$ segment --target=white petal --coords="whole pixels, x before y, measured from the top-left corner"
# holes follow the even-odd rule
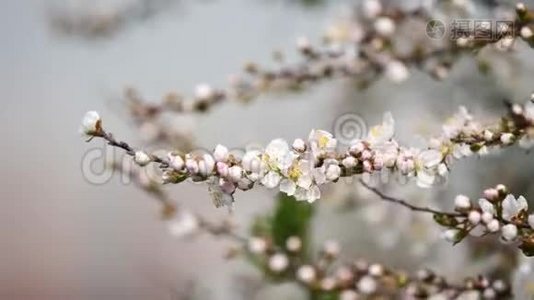
[[[296,191],[296,185],[293,181],[286,179],[285,179],[281,181],[280,186],[280,191],[285,193],[290,196],[294,195]]]
[[[442,156],[441,152],[436,150],[426,150],[422,152],[421,152],[419,157],[421,161],[426,168],[432,168],[436,166],[441,162],[443,157]]]
[[[271,171],[272,172],[269,172],[262,178],[261,183],[268,188],[275,188],[280,182],[281,178],[279,174]]]
[[[313,203],[316,200],[320,198],[321,194],[320,189],[316,186],[312,186],[307,192],[306,198],[309,203]]]
[[[519,208],[519,204],[515,198],[512,194],[510,194],[503,200],[502,204],[503,210],[502,215],[504,219],[509,221],[510,219],[518,214],[520,210]]]
[[[419,170],[421,171],[417,172],[417,184],[418,186],[423,188],[427,188],[431,187],[435,180],[435,176],[433,173],[423,170]]]

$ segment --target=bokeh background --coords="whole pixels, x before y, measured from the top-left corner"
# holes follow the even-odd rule
[[[260,286],[258,273],[244,262],[224,260],[224,254],[230,242],[205,236],[187,240],[173,238],[159,217],[157,204],[132,185],[124,185],[118,175],[102,186],[85,181],[81,171],[82,156],[91,148],[104,146],[101,141],[87,145],[77,132],[82,115],[88,110],[99,110],[107,128],[123,139],[140,146],[144,143],[132,126],[122,98],[123,87],[133,86],[154,102],[171,90],[191,92],[196,84],[203,82],[222,87],[245,61],[269,62],[273,49],[284,50],[293,58],[295,38],[304,35],[317,42],[328,24],[345,15],[354,1],[258,1],[242,0],[220,1],[161,1],[162,7],[155,6],[154,12],[134,18],[107,36],[94,38],[60,33],[50,24],[54,14],[98,8],[104,12],[138,1],[72,1],[9,0],[0,2],[0,89],[1,93],[0,126],[2,145],[0,232],[0,299],[240,299],[303,298],[302,292],[291,286]],[[475,61],[467,56],[452,70],[450,78],[438,83],[426,75],[413,70],[407,83],[397,86],[383,79],[364,91],[358,91],[348,79],[325,83],[297,94],[269,94],[246,106],[235,103],[220,106],[209,114],[187,119],[184,124],[193,128],[198,146],[210,149],[219,142],[235,148],[252,142],[265,143],[276,137],[291,139],[304,136],[313,128],[331,129],[336,117],[347,112],[360,114],[370,125],[379,122],[384,111],[392,111],[396,119],[398,136],[402,141],[416,145],[440,128],[440,123],[463,103],[483,119],[503,113],[502,99],[524,101],[533,90],[534,57],[524,44],[515,53],[504,55],[484,54],[495,68],[487,75],[481,74]],[[398,267],[412,269],[425,265],[436,266],[442,273],[454,276],[484,269],[484,264],[466,264],[469,250],[427,237],[440,235],[398,207],[371,204],[355,185],[346,184],[322,203],[314,225],[314,239],[317,243],[330,238],[339,238],[348,258],[361,256]],[[513,149],[484,159],[473,158],[456,166],[447,186],[422,191],[412,185],[391,188],[400,194],[449,208],[453,194],[462,193],[476,197],[484,187],[504,183],[519,194],[534,197],[534,159],[522,150]],[[234,215],[243,232],[253,216],[272,207],[274,192],[259,189],[238,195]],[[171,187],[173,196],[183,204],[215,219],[225,216],[228,211],[214,208],[204,187],[190,184]],[[340,213],[341,200],[353,194],[355,199],[366,203]],[[406,237],[412,231],[421,233],[417,243]]]

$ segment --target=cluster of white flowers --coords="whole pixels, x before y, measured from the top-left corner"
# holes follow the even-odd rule
[[[444,232],[443,237],[448,241],[456,243],[468,234],[477,236],[484,235],[488,233],[496,233],[500,232],[502,240],[507,243],[511,243],[521,241],[523,250],[527,252],[530,241],[531,235],[534,231],[534,214],[528,215],[528,204],[526,199],[522,195],[517,198],[513,195],[508,193],[507,188],[501,184],[493,188],[486,189],[482,198],[475,202],[463,195],[458,195],[455,199],[455,209],[458,214],[449,218],[441,219],[446,221],[441,224],[450,228]]]
[[[112,141],[111,145],[121,147],[132,153],[135,162],[141,166],[145,166],[151,162],[157,162],[163,165],[164,171],[162,177],[163,183],[178,183],[188,179],[207,182],[216,206],[231,205],[233,201],[233,194],[237,189],[247,190],[258,184],[271,189],[277,188],[281,191],[300,200],[312,202],[320,198],[321,194],[320,186],[338,181],[340,177],[347,177],[359,174],[372,174],[376,172],[390,172],[408,178],[415,178],[419,187],[430,187],[435,183],[437,178],[445,178],[454,160],[469,156],[475,153],[482,155],[488,153],[491,149],[508,146],[517,142],[524,147],[534,145],[534,104],[530,101],[523,105],[512,105],[509,114],[498,125],[484,126],[475,121],[463,106],[459,112],[444,125],[441,136],[431,139],[427,149],[400,146],[394,139],[395,123],[391,113],[385,113],[382,124],[371,128],[366,138],[354,141],[346,148],[339,147],[336,139],[331,133],[321,130],[312,130],[306,141],[297,138],[291,145],[283,139],[276,139],[270,142],[265,149],[248,151],[241,157],[230,153],[225,146],[217,145],[212,153],[200,152],[192,152],[185,154],[170,152],[164,160],[140,150],[135,151],[125,143]],[[101,121],[96,112],[89,112],[83,120],[83,126],[85,134],[101,137],[110,141],[113,137],[105,133],[101,126]]]

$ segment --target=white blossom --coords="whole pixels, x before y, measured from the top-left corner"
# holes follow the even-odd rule
[[[290,196],[292,196],[295,194],[297,186],[294,181],[287,179],[285,179],[281,181],[280,186],[280,191]]]
[[[525,198],[522,196],[516,199],[513,195],[510,194],[503,200],[502,205],[502,216],[504,220],[511,221],[512,218],[517,215],[522,211],[526,211],[528,208],[528,204]]]
[[[170,166],[176,171],[179,171],[183,169],[185,164],[184,160],[183,159],[180,155],[177,155],[170,153],[168,156]]]
[[[320,130],[312,130],[309,135],[308,140],[309,144],[311,148],[311,153],[315,159],[316,158],[323,154],[336,148],[337,144],[337,140],[333,136],[332,134],[326,131]]]
[[[277,187],[281,180],[281,176],[276,172],[272,171],[270,171],[263,177],[261,181],[262,185],[263,185],[268,188],[273,188]]]
[[[392,139],[394,134],[395,124],[392,114],[389,112],[384,114],[382,124],[372,127],[369,132],[367,139],[371,144],[377,144],[384,143]]]

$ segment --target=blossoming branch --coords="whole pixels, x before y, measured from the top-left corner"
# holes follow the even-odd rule
[[[438,80],[446,77],[455,62],[464,54],[475,54],[485,46],[495,45],[500,49],[511,50],[516,39],[520,39],[534,46],[534,13],[528,10],[524,4],[519,3],[516,8],[516,20],[511,20],[511,25],[503,29],[490,39],[476,39],[474,32],[456,32],[462,35],[456,39],[449,36],[444,36],[442,42],[437,45],[428,37],[425,43],[418,41],[413,44],[408,52],[400,50],[396,47],[397,36],[405,23],[418,21],[422,28],[435,18],[423,8],[410,11],[404,11],[395,7],[388,7],[377,0],[365,0],[362,5],[355,21],[348,25],[331,27],[325,37],[326,43],[324,47],[313,46],[307,38],[298,38],[296,47],[304,59],[299,63],[292,65],[283,63],[279,69],[273,70],[251,63],[246,64],[244,76],[232,77],[230,86],[225,89],[217,89],[205,84],[198,85],[192,98],[187,100],[175,93],[169,93],[161,104],[146,103],[136,92],[131,90],[126,94],[132,114],[137,121],[152,120],[165,111],[180,113],[204,112],[217,104],[232,99],[248,101],[269,90],[298,90],[321,81],[337,78],[348,78],[355,79],[361,87],[367,86],[382,75],[397,83],[406,80],[410,74],[409,67],[419,68]],[[281,54],[277,54],[277,58],[283,61]]]
[[[455,244],[460,242],[469,235],[476,236],[482,236],[500,233],[502,242],[516,245],[528,256],[534,256],[534,214],[528,214],[528,204],[523,195],[517,198],[508,192],[508,190],[504,185],[500,184],[493,188],[489,188],[484,191],[483,196],[476,201],[471,201],[466,195],[459,195],[454,199],[455,211],[451,212],[440,211],[426,207],[415,206],[404,200],[386,195],[362,181],[362,185],[377,195],[383,200],[401,205],[417,212],[431,213],[437,223],[447,228],[443,233],[443,238]]]
[[[377,263],[371,264],[363,260],[357,260],[347,263],[339,260],[341,248],[338,242],[332,240],[325,242],[323,247],[316,259],[309,261],[302,261],[302,241],[296,235],[287,239],[283,248],[274,246],[269,237],[253,237],[249,239],[245,252],[253,258],[260,269],[264,270],[268,276],[276,280],[297,282],[315,296],[329,296],[335,299],[347,300],[366,299],[415,299],[425,298],[434,299],[507,299],[510,295],[510,288],[504,281],[500,280],[493,281],[486,277],[480,276],[473,278],[466,278],[462,283],[456,284],[449,282],[444,278],[427,269],[423,269],[412,275],[406,272],[389,268]]]
[[[418,186],[427,187],[433,185],[437,178],[446,176],[454,160],[477,153],[482,156],[495,148],[502,148],[516,143],[524,147],[531,147],[534,142],[534,104],[532,100],[523,105],[509,103],[509,111],[498,123],[484,126],[474,120],[465,108],[461,107],[459,112],[443,126],[443,132],[439,137],[431,139],[426,149],[413,148],[402,146],[394,139],[394,120],[390,113],[386,113],[382,124],[372,128],[364,140],[356,140],[346,149],[340,149],[333,135],[323,130],[312,130],[307,140],[297,139],[290,146],[284,139],[276,139],[269,143],[265,149],[248,151],[241,157],[229,153],[228,148],[218,144],[212,153],[194,151],[189,153],[171,152],[163,158],[133,148],[126,143],[117,141],[112,134],[104,130],[99,115],[95,112],[88,112],[83,121],[82,128],[86,136],[104,138],[111,146],[122,148],[139,166],[145,166],[152,162],[159,164],[163,171],[161,179],[163,183],[179,183],[187,179],[197,182],[207,182],[216,206],[231,206],[233,202],[233,195],[237,189],[249,190],[257,183],[271,189],[277,187],[288,195],[294,195],[297,199],[312,202],[320,198],[320,186],[330,182],[336,182],[342,177],[350,177],[357,174],[370,174],[388,171],[398,176],[416,178]]]

